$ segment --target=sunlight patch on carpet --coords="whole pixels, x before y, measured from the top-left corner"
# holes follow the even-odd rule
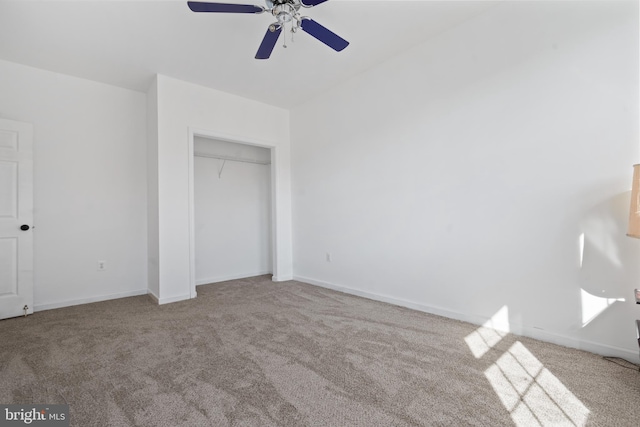
[[[477,359],[481,358],[485,354],[506,336],[510,331],[508,307],[505,305],[499,310],[486,322],[472,333],[465,337],[465,341],[473,354]]]
[[[590,412],[588,408],[555,377],[521,342],[517,341],[493,364],[485,371],[485,375],[504,406],[509,412],[513,420],[517,426],[559,425],[576,426],[582,426],[586,424]]]

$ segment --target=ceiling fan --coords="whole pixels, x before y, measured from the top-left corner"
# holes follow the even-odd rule
[[[300,7],[310,8],[329,0],[265,0],[267,7],[241,4],[219,3],[188,1],[189,8],[194,12],[235,13],[242,13],[257,14],[269,12],[278,20],[269,26],[255,57],[257,59],[268,59],[272,52],[282,31],[287,24],[291,25],[291,34],[296,33],[299,28],[336,51],[342,51],[350,43],[310,18],[299,14]]]

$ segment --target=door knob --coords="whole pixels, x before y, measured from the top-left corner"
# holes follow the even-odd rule
[[[25,225],[23,225],[19,228],[23,231],[26,231],[30,229],[29,225],[24,224]]]

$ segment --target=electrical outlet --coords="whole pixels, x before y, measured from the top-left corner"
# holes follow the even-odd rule
[[[102,260],[98,260],[100,261],[97,261],[97,271],[105,271],[106,269],[106,261]]]
[[[331,262],[332,261],[332,257],[330,252],[327,252],[326,255],[326,260],[327,262]]]

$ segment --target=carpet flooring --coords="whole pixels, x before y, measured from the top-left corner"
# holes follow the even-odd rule
[[[0,321],[0,403],[40,404],[69,403],[71,426],[518,426],[549,425],[640,426],[640,374],[590,353],[563,347],[296,282],[272,283],[269,276],[199,286],[197,299],[160,306],[143,296],[39,312],[27,317]]]

